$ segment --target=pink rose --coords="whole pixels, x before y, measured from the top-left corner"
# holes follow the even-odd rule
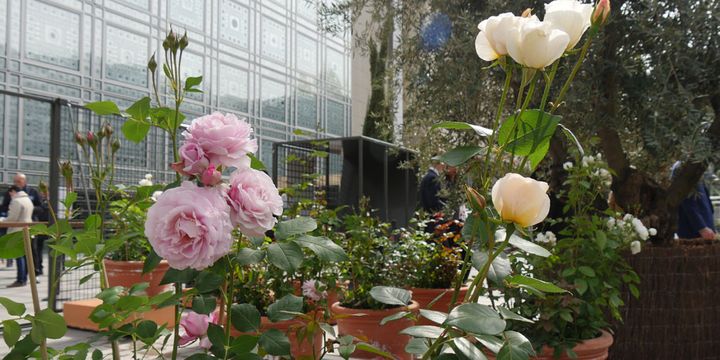
[[[156,253],[167,261],[171,267],[181,270],[189,267],[199,270],[209,267],[218,259],[229,252],[233,241],[231,234],[233,228],[230,218],[230,209],[223,194],[218,188],[210,187],[201,188],[186,180],[178,187],[165,191],[161,197],[149,209],[145,226],[145,234]]]
[[[302,285],[302,294],[309,299],[314,301],[318,301],[327,297],[327,291],[321,291],[317,288],[325,286],[320,282],[315,281],[317,280],[306,280]]]
[[[206,186],[213,186],[219,184],[222,180],[222,174],[218,171],[216,169],[214,165],[210,164],[206,170],[202,174],[201,179],[202,183]]]
[[[263,236],[266,231],[272,229],[276,222],[275,216],[281,216],[283,209],[283,202],[276,187],[269,176],[263,172],[249,168],[234,171],[230,177],[230,188],[228,192],[228,199],[231,209],[231,221],[247,236]]]
[[[258,149],[257,140],[252,138],[253,128],[244,120],[240,120],[233,113],[224,115],[218,111],[208,115],[194,119],[189,127],[183,134],[187,142],[193,142],[201,147],[209,162],[218,165],[240,168],[249,167],[250,160],[247,154],[255,153]]]
[[[191,141],[186,141],[179,149],[179,153],[180,161],[171,165],[174,170],[184,176],[191,176],[200,174],[208,167],[209,162],[201,146],[196,143]]]
[[[183,328],[184,332],[180,337],[179,341],[179,345],[183,346],[196,340],[201,338],[200,346],[207,349],[211,346],[203,347],[203,338],[207,339],[206,335],[209,325],[211,322],[211,316],[199,314],[191,311],[183,314],[179,325]],[[206,345],[210,345],[208,340]]]

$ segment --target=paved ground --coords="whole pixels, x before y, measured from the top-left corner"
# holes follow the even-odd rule
[[[32,297],[29,284],[23,287],[15,288],[7,288],[6,286],[14,282],[16,278],[16,268],[14,263],[12,267],[6,267],[5,260],[0,260],[0,296],[9,298],[16,302],[24,303],[30,311],[32,308]],[[46,301],[48,292],[47,276],[41,276],[37,279],[41,282],[37,286],[41,301],[41,308],[47,308],[47,303]],[[10,318],[10,317],[2,306],[0,306],[0,321]]]

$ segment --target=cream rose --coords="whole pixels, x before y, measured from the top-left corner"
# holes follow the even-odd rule
[[[476,52],[480,58],[486,61],[491,61],[508,54],[506,45],[508,36],[513,28],[517,27],[520,18],[510,13],[504,13],[497,16],[493,16],[483,21],[478,25],[479,33],[476,38],[475,43]]]
[[[550,205],[550,199],[547,193],[549,187],[547,183],[539,181],[514,173],[508,173],[494,184],[492,188],[492,199],[495,208],[503,220],[512,222],[523,227],[527,227],[535,225],[543,221],[548,216]]]
[[[593,5],[589,4],[585,4],[575,0],[555,0],[545,5],[546,14],[543,21],[549,23],[555,29],[561,30],[569,35],[569,43],[566,45],[568,50],[574,48],[577,44],[586,30],[591,26],[591,19],[593,12]]]
[[[569,35],[565,32],[552,27],[550,23],[541,22],[535,18],[522,18],[519,22],[518,26],[511,29],[507,42],[507,46],[508,54],[518,63],[530,68],[538,69],[542,69],[554,62],[562,56],[570,40]]]

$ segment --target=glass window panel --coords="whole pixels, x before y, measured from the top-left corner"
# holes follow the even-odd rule
[[[32,15],[27,17],[27,22],[25,34],[25,54],[27,58],[45,62],[75,70],[79,70],[80,38],[80,16],[75,13],[33,0],[27,3],[27,12]]]
[[[297,44],[296,48],[297,54],[297,68],[300,70],[317,77],[317,41],[309,37],[302,34],[297,34]]]
[[[223,80],[218,82],[219,106],[243,112],[248,112],[248,80],[249,76],[247,71],[235,68],[226,64],[220,64],[219,69],[219,79]]]
[[[298,91],[297,100],[297,125],[310,129],[316,130],[317,126],[317,96],[313,93],[302,91]]]
[[[345,88],[344,63],[344,57],[342,53],[336,50],[328,49],[327,54],[326,67],[325,71],[325,75],[327,83],[338,87],[344,90]]]
[[[106,27],[106,35],[105,76],[110,79],[140,86],[147,86],[148,80],[146,65],[148,60],[148,39],[143,36],[110,26]]]
[[[262,56],[285,63],[286,58],[286,40],[285,25],[270,19],[266,16],[263,16],[262,21],[262,29],[261,52]]]
[[[317,8],[314,0],[296,0],[296,10],[299,15],[311,20],[315,21],[317,16]]]
[[[275,142],[265,139],[261,139],[261,154],[260,158],[263,163],[266,167],[270,173],[273,165],[272,158],[272,147]]]
[[[220,39],[227,41],[243,48],[249,48],[249,10],[245,7],[228,0],[223,0],[220,12]]]
[[[261,102],[262,100],[261,115],[264,117],[275,120],[285,122],[286,120],[285,108],[286,100],[285,85],[279,82],[263,78],[262,81]]]
[[[174,0],[168,4],[169,12],[169,17],[173,20],[198,29],[203,29],[204,21],[204,0]]]
[[[50,103],[27,99],[23,101],[24,112],[23,110],[23,155],[45,156],[49,156],[50,132],[50,115],[51,107]]]
[[[340,136],[344,136],[345,130],[345,122],[344,105],[338,102],[327,99],[327,115],[326,122],[327,126],[326,130],[328,133]]]

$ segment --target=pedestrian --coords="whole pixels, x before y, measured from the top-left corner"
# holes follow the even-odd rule
[[[49,238],[47,235],[36,235],[32,240],[32,245],[33,257],[35,268],[36,277],[44,274],[43,262],[44,242]],[[48,200],[48,193],[42,190],[43,187],[41,185],[40,197],[41,199],[40,206],[34,206],[33,215],[33,221],[48,222],[50,216]]]
[[[8,215],[5,221],[11,223],[23,223],[32,222],[32,217],[34,206],[27,193],[25,193],[18,185],[12,185],[8,191],[11,198],[9,206]],[[16,259],[17,267],[17,277],[15,282],[7,286],[8,288],[21,287],[27,285],[27,260],[25,255]],[[8,234],[18,232],[23,230],[23,227],[11,227],[7,229]]]
[[[13,178],[13,185],[17,186],[28,195],[36,210],[41,209],[41,199],[39,193],[33,188],[27,185],[27,179],[25,174],[17,172]],[[5,194],[0,205],[0,217],[7,217],[11,200],[9,190]],[[8,230],[4,228],[0,228],[0,236],[4,235]],[[6,263],[8,267],[12,267],[12,259],[8,259]],[[37,216],[33,215],[33,221],[38,221]]]
[[[716,231],[714,223],[714,209],[709,196],[709,192],[705,182],[705,175],[696,185],[691,194],[682,201],[678,209],[678,218],[677,237],[683,239],[695,239],[700,238],[708,240],[716,240]],[[681,163],[678,161],[672,166],[672,175],[680,167]]]

